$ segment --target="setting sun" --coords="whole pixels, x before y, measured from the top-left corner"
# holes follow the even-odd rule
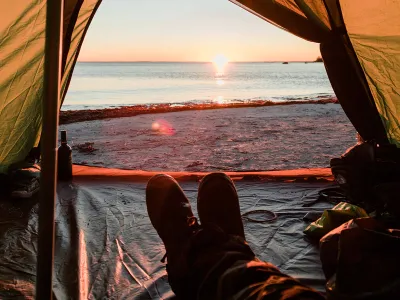
[[[223,70],[226,65],[227,65],[229,61],[227,57],[226,56],[222,54],[219,54],[215,56],[212,61],[215,66],[216,66],[218,70]]]

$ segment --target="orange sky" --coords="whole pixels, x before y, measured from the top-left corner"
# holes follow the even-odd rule
[[[314,60],[319,54],[319,48],[317,44],[304,41],[260,19],[226,0],[175,0],[171,1],[159,0],[104,0],[89,30],[79,58],[80,61],[211,61],[217,54],[222,53],[231,61],[295,61]]]

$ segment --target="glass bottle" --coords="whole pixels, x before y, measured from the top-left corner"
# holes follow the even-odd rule
[[[71,180],[72,178],[72,150],[70,146],[68,145],[67,140],[67,134],[65,130],[61,131],[61,145],[58,149],[58,180],[65,181]]]

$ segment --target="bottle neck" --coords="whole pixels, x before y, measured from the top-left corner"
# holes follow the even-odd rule
[[[62,144],[67,144],[67,136],[66,131],[62,130],[64,131],[61,131],[61,144],[64,145]]]

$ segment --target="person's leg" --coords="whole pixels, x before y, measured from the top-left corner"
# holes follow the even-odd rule
[[[161,238],[165,246],[167,254],[167,270],[169,282],[174,293],[181,299],[214,299],[216,294],[216,284],[218,277],[232,265],[239,260],[251,261],[255,256],[242,237],[227,234],[219,227],[211,223],[204,222],[204,228],[199,227],[191,209],[190,204],[179,185],[172,177],[165,175],[157,175],[150,180],[146,189],[146,201],[148,213],[152,224]],[[235,216],[240,218],[239,230],[231,233],[244,235],[240,214]],[[227,205],[235,204],[234,200],[228,201]],[[199,295],[200,290],[207,293],[203,295]],[[230,196],[237,195],[235,190]]]
[[[198,201],[199,216],[202,223],[202,229],[199,228],[191,210],[190,205],[176,181],[169,176],[161,175],[150,180],[146,192],[146,198],[150,219],[164,243],[166,248],[168,261],[167,270],[171,288],[180,299],[323,299],[319,294],[305,287],[290,277],[280,273],[278,269],[272,265],[258,261],[245,240],[238,199],[233,182],[226,175],[213,173],[205,177],[200,185]]]
[[[237,236],[244,240],[245,240],[245,236],[237,191],[233,182],[225,173],[211,173],[203,178],[199,186],[197,204],[198,212],[202,226],[206,228],[217,226],[229,235]]]
[[[190,238],[199,228],[197,220],[194,216],[189,202],[179,185],[171,176],[160,174],[151,178],[146,187],[146,201],[148,213],[152,224],[165,245],[167,262],[167,267],[168,279],[172,289],[176,295],[181,295],[185,293],[185,280],[189,271],[187,256]]]
[[[208,267],[209,271],[207,275],[202,278],[203,283],[199,288],[198,294],[200,299],[324,299],[319,293],[301,284],[291,277],[281,273],[276,267],[271,264],[259,261],[255,256],[246,242],[240,210],[239,199],[233,181],[223,173],[212,173],[203,178],[199,188],[197,207],[201,224],[204,229],[212,232],[212,228],[219,228],[226,235],[224,239],[222,233],[219,238],[221,242],[213,249],[213,253],[198,254],[199,265],[207,265],[207,259],[214,262],[213,268]]]
[[[274,265],[259,261],[238,261],[224,272],[218,281],[217,297],[214,299],[260,299],[281,300],[285,299],[320,300],[326,299],[320,293],[302,284],[293,278],[280,272]]]

